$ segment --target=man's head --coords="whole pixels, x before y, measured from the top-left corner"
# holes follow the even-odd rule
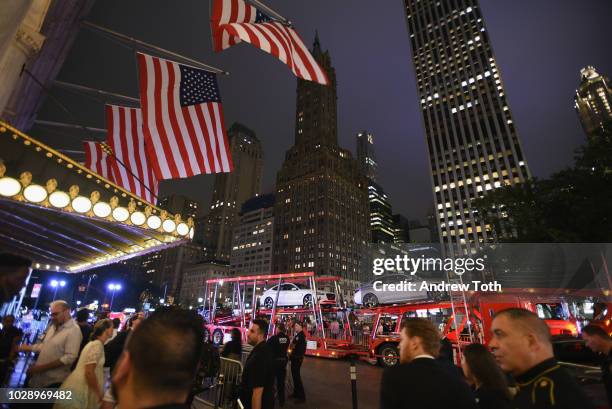
[[[66,322],[71,318],[69,305],[66,301],[62,300],[56,300],[51,303],[50,308],[50,316],[52,323],[56,326],[62,325]]]
[[[433,323],[427,319],[419,318],[407,318],[402,321],[400,333],[400,363],[410,363],[416,356],[425,354],[437,357],[440,349],[440,337],[438,331]]]
[[[134,329],[127,342],[124,352],[116,366],[112,379],[112,384],[120,405],[124,407],[133,407],[138,403],[144,406],[151,406],[174,403],[183,403],[186,399],[191,387],[201,356],[204,335],[202,318],[194,311],[180,309],[172,307],[159,309]]]
[[[585,342],[586,346],[595,352],[599,353],[608,354],[612,348],[612,341],[609,336],[604,329],[598,326],[592,325],[586,325],[582,330],[582,337]]]
[[[112,325],[114,329],[118,329],[121,323],[121,320],[118,318],[113,318],[112,321]]]
[[[265,340],[267,335],[268,324],[265,320],[257,319],[252,321],[247,334],[247,341],[249,344],[254,346]]]
[[[13,315],[9,314],[7,315],[5,315],[2,321],[3,328],[8,328],[13,326],[15,321],[15,317]]]
[[[18,293],[25,284],[25,282],[31,270],[32,261],[24,257],[7,253],[0,253],[0,304],[5,302]]]
[[[296,321],[294,325],[294,331],[296,334],[302,331],[303,329],[302,325],[298,322]]]
[[[282,323],[278,323],[276,327],[276,334],[278,334],[285,333],[286,329],[284,324]]]
[[[519,308],[511,308],[498,312],[495,316],[491,326],[492,336],[489,346],[501,368],[505,371],[515,375],[520,375],[541,362],[554,356],[552,347],[550,331],[546,323],[535,314],[527,310]]]
[[[87,323],[87,322],[89,318],[90,312],[88,309],[84,308],[81,309],[76,312],[76,321],[79,323]]]

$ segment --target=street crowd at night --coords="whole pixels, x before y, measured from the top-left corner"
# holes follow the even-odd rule
[[[266,408],[307,405],[309,393],[316,385],[303,385],[300,371],[305,357],[307,340],[316,330],[310,322],[301,322],[294,318],[279,320],[273,334],[268,334],[269,323],[263,319],[254,319],[249,323],[245,343],[240,329],[232,329],[230,339],[223,345],[214,345],[205,332],[205,320],[197,311],[172,307],[163,307],[147,315],[141,312],[132,313],[124,321],[108,319],[108,313],[93,314],[88,310],[75,308],[61,299],[50,303],[49,325],[44,334],[30,343],[15,323],[15,316],[5,315],[0,336],[0,347],[4,386],[22,386],[26,388],[51,388],[70,393],[70,399],[59,399],[54,403],[41,403],[36,407],[72,408],[178,408],[197,407],[197,398],[219,374],[226,374],[225,387],[215,403],[220,407],[235,407],[238,401],[246,408]],[[555,360],[549,326],[533,312],[519,308],[509,308],[497,312],[491,326],[492,337],[487,348],[478,342],[464,346],[459,367],[454,361],[451,343],[430,320],[422,318],[404,318],[400,327],[399,364],[385,369],[380,384],[380,409],[408,407],[437,408],[445,407],[490,409],[497,408],[596,408],[593,400],[570,374]],[[31,267],[31,260],[3,253],[0,258],[2,292],[4,301],[16,292]],[[608,395],[612,387],[608,369],[612,348],[612,342],[606,332],[598,326],[590,325],[582,328],[582,336],[588,348],[607,357],[602,364],[603,382]],[[229,366],[243,361],[241,378],[230,378]],[[381,331],[393,331],[388,322]],[[30,360],[29,352],[37,352],[37,357]],[[336,334],[331,323],[327,327]]]
[[[331,2],[327,0],[287,2],[280,0],[3,0],[0,9],[0,408],[99,409],[601,409],[612,408],[612,94],[609,30],[612,2],[417,0]]]

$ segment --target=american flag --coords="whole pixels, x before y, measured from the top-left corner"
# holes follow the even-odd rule
[[[152,204],[156,203],[158,188],[158,183],[148,162],[145,147],[145,140],[142,127],[142,114],[140,109],[111,105],[106,105],[107,123],[107,143],[115,156],[111,162],[113,179],[117,184],[135,195]]]
[[[207,71],[144,54],[137,53],[140,77],[140,93],[142,108],[145,145],[157,180],[188,177],[204,173],[232,172],[233,167],[223,117],[221,100],[215,74]]]
[[[109,147],[103,143],[92,141],[84,141],[84,145],[86,157],[85,166],[105,178],[114,182],[114,179],[112,173],[112,159],[108,154]]]
[[[238,43],[242,40],[248,42],[264,51],[273,55],[289,66],[297,77],[319,83],[323,85],[328,85],[329,81],[325,72],[319,65],[311,54],[298,34],[294,29],[282,23],[274,21],[256,8],[248,4],[243,0],[213,0],[213,5],[211,25],[213,36],[214,50],[218,52],[226,49]]]

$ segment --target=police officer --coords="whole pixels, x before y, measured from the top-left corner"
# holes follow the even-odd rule
[[[276,328],[276,335],[273,336],[267,341],[273,352],[275,357],[274,373],[275,373],[277,392],[280,407],[284,407],[285,401],[285,383],[287,359],[287,353],[290,342],[289,338],[285,332],[285,326],[283,323],[279,323]]]
[[[537,315],[527,310],[518,308],[510,308],[497,313],[492,323],[491,328],[493,335],[489,345],[498,362],[503,370],[512,374],[517,382],[518,391],[513,400],[512,407],[518,409],[544,408],[565,409],[591,409],[595,407],[584,391],[565,369],[560,366],[554,357],[549,327]]]
[[[306,399],[300,372],[306,349],[306,339],[301,323],[296,322],[294,326],[295,334],[292,341],[291,346],[290,360],[291,364],[291,370],[294,387],[294,393],[290,396],[296,399],[298,403],[304,403]]]
[[[256,319],[252,321],[247,334],[247,342],[254,347],[246,361],[242,375],[240,391],[240,400],[245,409],[274,409],[274,379],[273,366],[274,356],[269,345],[265,342],[267,334],[267,330],[268,326],[266,320]]]

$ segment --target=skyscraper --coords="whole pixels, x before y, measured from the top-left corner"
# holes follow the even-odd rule
[[[312,52],[314,57],[325,70],[331,83],[328,87],[298,79],[297,90],[295,144],[287,151],[284,163],[277,174],[276,197],[274,212],[274,246],[273,271],[279,273],[295,271],[313,271],[319,275],[338,275],[345,280],[345,290],[354,287],[359,279],[359,270],[363,246],[369,241],[369,230],[367,188],[367,179],[361,174],[358,164],[349,151],[338,146],[337,132],[336,78],[329,51],[323,52],[317,35]]]
[[[371,243],[392,243],[394,239],[395,228],[393,219],[392,208],[388,195],[384,191],[381,185],[377,183],[378,172],[374,144],[374,137],[372,133],[364,130],[356,134],[357,160],[359,164],[361,172],[368,179],[368,195],[371,238]]]
[[[231,250],[232,230],[237,220],[240,208],[245,201],[261,193],[261,189],[263,166],[263,153],[261,144],[254,131],[239,123],[234,123],[228,130],[229,143],[234,167],[234,171],[230,173],[220,173],[215,176],[214,188],[209,212],[206,216],[200,219],[196,230],[195,241],[201,243],[206,249],[206,259],[225,262],[229,263]]]
[[[376,159],[374,147],[374,138],[373,134],[365,130],[357,133],[357,159],[363,174],[371,181],[376,182],[378,174],[377,170],[378,166]]]
[[[585,133],[590,137],[598,133],[603,127],[605,123],[612,120],[612,89],[610,86],[610,81],[607,76],[599,74],[594,67],[589,66],[581,70],[581,82],[575,97],[575,106]]]
[[[246,201],[241,208],[239,219],[233,230],[232,247],[230,263],[230,272],[231,276],[270,274],[272,269],[273,243],[273,228],[274,220],[273,211],[275,199],[272,193],[255,197]]]
[[[393,218],[392,207],[389,201],[388,195],[384,191],[380,185],[375,182],[370,180],[368,183],[368,194],[370,222],[371,238],[371,243],[393,243],[395,234],[395,224]]]
[[[473,252],[482,244],[492,240],[490,229],[480,221],[472,204],[473,200],[498,187],[523,183],[530,175],[511,113],[494,54],[477,0],[405,0],[407,22],[416,74],[418,96],[423,117],[429,156],[433,191],[441,242],[445,251],[457,254]]]

